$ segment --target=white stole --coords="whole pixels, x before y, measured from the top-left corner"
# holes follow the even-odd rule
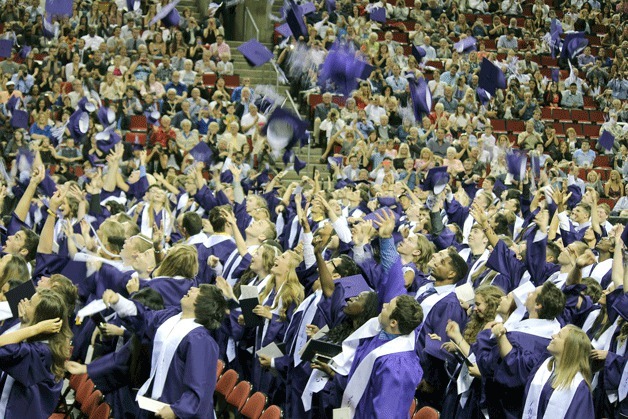
[[[462,363],[461,369],[456,382],[458,394],[460,395],[460,400],[459,402],[461,407],[464,408],[468,400],[470,391],[471,385],[475,377],[471,376],[467,367],[466,363]],[[468,359],[471,363],[477,363],[475,354],[469,353]]]
[[[410,334],[400,336],[387,342],[369,353],[360,363],[349,380],[343,395],[341,407],[348,407],[351,411],[351,416],[354,417],[356,408],[363,396],[370,379],[375,361],[380,357],[391,354],[412,351],[414,351],[415,343],[415,335],[413,330]],[[350,361],[348,364],[336,365],[344,369],[351,368],[355,355],[355,351],[361,339],[377,336],[382,329],[379,319],[373,318],[366,323],[343,342],[343,353],[332,359],[331,363],[332,367],[338,362],[343,360]],[[354,352],[346,358],[342,357],[345,355],[345,342],[352,343],[347,347]]]
[[[600,313],[601,309],[597,309],[590,312],[585,321],[583,324],[582,329],[585,333],[588,333]]]
[[[148,390],[152,381],[153,385],[152,392],[150,397],[157,400],[161,397],[170,365],[177,349],[182,340],[193,330],[202,326],[193,319],[181,319],[182,314],[178,314],[165,321],[157,330],[154,341],[153,353],[151,361],[151,372],[150,377],[142,386],[138,392],[138,396],[144,396]]]
[[[426,319],[429,313],[434,306],[441,300],[447,296],[451,293],[455,291],[455,286],[450,286],[450,289],[446,290],[441,293],[439,293],[436,287],[433,288],[437,290],[437,292],[425,298],[420,304],[423,310],[424,317],[422,318]],[[423,286],[417,293],[417,297],[421,295],[425,290],[426,292],[428,288],[423,289]]]
[[[140,229],[142,234],[147,237],[152,239],[153,233],[153,225],[149,223],[149,209],[152,210],[151,205],[145,205],[142,211],[142,217]],[[169,237],[172,232],[172,226],[171,217],[164,207],[161,211],[161,228],[165,237]]]
[[[230,236],[219,234],[215,234],[208,236],[206,240],[203,243],[204,246],[208,248],[212,247],[218,244],[228,240],[232,240]]]
[[[550,339],[552,335],[557,333],[560,331],[561,327],[560,323],[556,320],[536,319],[527,319],[512,325],[508,332],[519,332],[543,338]]]
[[[472,277],[473,274],[482,266],[486,263],[490,255],[490,253],[488,249],[486,249],[475,262],[471,267],[468,272],[467,279],[467,283],[469,283],[473,284]]]
[[[572,402],[576,392],[580,384],[584,379],[581,373],[578,372],[573,379],[568,389],[554,389],[551,395],[546,409],[543,418],[560,419],[564,418]],[[532,380],[524,407],[522,419],[536,419],[538,415],[538,411],[541,393],[548,380],[551,378],[552,372],[548,369],[549,361],[553,358],[548,358],[543,363],[538,370]]]
[[[186,240],[185,244],[190,245],[202,244],[206,241],[208,237],[204,232],[201,232],[197,234],[190,237]]]
[[[302,302],[292,316],[291,323],[297,313],[303,311],[303,314],[298,329],[296,333],[293,357],[294,364],[295,366],[299,365],[302,361],[300,354],[301,349],[307,341],[306,326],[311,323],[316,313],[318,305],[321,299],[323,294],[322,290],[318,290],[309,296]],[[288,328],[290,328],[289,324]]]
[[[278,315],[283,306],[283,301],[280,296],[281,289],[283,288],[283,283],[277,291],[273,301],[272,306],[276,304],[276,308],[270,311],[273,314]],[[270,323],[274,319],[267,319],[266,317],[262,331],[260,343],[260,346],[264,340],[269,327]],[[259,303],[264,304],[264,301]]]

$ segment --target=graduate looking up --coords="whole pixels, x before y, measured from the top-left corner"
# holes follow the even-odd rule
[[[173,307],[153,312],[137,302],[130,301],[109,289],[103,293],[103,301],[114,309],[119,316],[127,319],[127,324],[136,332],[142,332],[154,342],[150,377],[138,391],[138,395],[161,401],[168,404],[157,413],[157,417],[172,419],[176,417],[195,418],[205,418],[210,416],[213,409],[213,396],[216,380],[216,369],[218,357],[218,346],[209,332],[218,328],[226,312],[227,304],[220,290],[212,285],[203,284],[198,287],[192,287],[181,300],[181,308]],[[161,364],[155,360],[164,360]]]
[[[523,419],[542,417],[576,417],[584,419],[591,419],[596,417],[591,392],[591,369],[589,361],[591,342],[586,334],[578,327],[568,324],[557,333],[553,335],[547,349],[552,356],[548,358],[530,375],[527,386],[523,414]]]

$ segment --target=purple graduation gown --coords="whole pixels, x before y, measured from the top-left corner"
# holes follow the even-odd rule
[[[593,419],[596,417],[591,392],[586,382],[582,381],[579,385],[568,409],[564,418]],[[550,399],[554,391],[551,385],[551,380],[547,380],[541,392],[540,397],[537,414],[537,419],[543,419]],[[536,373],[543,362],[531,372],[525,391],[524,401],[525,401],[533,378]]]
[[[178,345],[169,368],[162,393],[158,400],[170,405],[177,417],[183,419],[205,419],[211,416],[214,408],[213,398],[216,382],[216,371],[218,356],[218,346],[207,329],[199,327],[189,332]],[[178,309],[173,308],[156,311],[152,311],[145,308],[139,303],[135,303],[139,314],[135,317],[126,318],[137,331],[142,331],[153,341],[157,330],[165,321],[179,313]],[[141,410],[141,416],[146,417],[149,413]],[[150,396],[150,388],[146,396]]]
[[[419,358],[414,350],[381,356],[376,359],[368,384],[356,408],[355,418],[408,418],[410,406],[414,397],[416,388],[421,380],[423,375]],[[355,357],[349,374],[343,382],[343,387],[345,387],[360,362],[371,352],[388,341],[382,340],[378,335],[361,341],[356,350]]]
[[[523,396],[526,384],[534,368],[550,355],[546,348],[551,340],[522,332],[508,332],[507,337],[513,348],[502,360],[499,353],[499,349],[494,338],[491,339],[491,330],[483,330],[477,336],[477,342],[471,347],[476,356],[478,368],[486,380],[485,389],[488,410],[491,417],[498,417],[512,419],[521,418],[524,400]]]
[[[211,268],[207,264],[208,256],[216,256],[224,267],[231,253],[236,249],[236,243],[232,240],[225,240],[217,244],[209,247],[207,247],[203,244],[198,247],[199,272],[197,277],[197,281],[199,284],[206,283],[214,283],[214,274]]]
[[[147,287],[151,288],[160,293],[164,300],[165,307],[180,307],[180,301],[183,296],[186,295],[190,288],[196,285],[196,281],[193,279],[178,277],[180,278],[164,277],[157,277],[150,280],[140,280],[140,288],[142,289]]]
[[[0,394],[6,383],[5,372],[15,380],[12,386],[8,399],[4,418],[12,418],[47,419],[54,411],[58,402],[63,385],[63,381],[57,381],[51,371],[51,367],[53,363],[52,353],[48,345],[42,342],[33,342],[8,345],[0,347],[0,368],[3,372],[2,376]]]

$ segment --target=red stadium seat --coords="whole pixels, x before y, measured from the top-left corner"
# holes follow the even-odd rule
[[[217,363],[216,378],[219,379],[223,372],[225,367],[225,362],[220,359],[219,359]]]
[[[611,167],[610,164],[610,156],[606,155],[598,155],[593,162],[593,166],[596,167]]]
[[[435,409],[431,407],[425,406],[417,411],[413,416],[412,419],[437,419],[440,417],[440,413]]]
[[[240,413],[244,418],[251,419],[259,419],[265,407],[267,402],[267,398],[265,394],[260,392],[256,392],[247,400],[245,404],[240,411]]]
[[[89,419],[109,419],[109,418],[111,414],[111,410],[110,406],[106,403],[101,403],[92,413],[89,417]]]
[[[283,416],[283,411],[279,407],[275,405],[271,405],[264,411],[260,418],[261,419],[281,419]]]
[[[216,82],[217,78],[217,75],[214,73],[204,73],[202,77],[203,81],[203,84],[206,86],[214,86]]]
[[[571,111],[571,115],[572,121],[582,123],[586,123],[590,121],[590,117],[589,112],[588,110],[581,110],[575,109]]]
[[[225,371],[221,377],[216,384],[215,391],[220,394],[226,398],[234,388],[239,377],[238,373],[234,370],[230,369]]]
[[[144,133],[148,131],[147,119],[145,115],[132,115],[130,118],[129,126],[129,130],[135,132],[144,132]]]
[[[129,143],[134,144],[146,145],[147,138],[147,134],[146,133],[134,132],[128,132],[125,137],[125,141]]]
[[[225,86],[227,87],[234,88],[239,86],[240,84],[240,76],[236,74],[232,75],[224,75],[223,77],[225,81]]]
[[[599,136],[599,132],[600,128],[598,125],[594,124],[584,124],[583,127],[583,135],[588,138],[596,138]]]
[[[232,406],[237,410],[240,410],[245,404],[252,389],[251,383],[247,381],[242,381],[237,384],[229,394],[226,399],[227,403]]]

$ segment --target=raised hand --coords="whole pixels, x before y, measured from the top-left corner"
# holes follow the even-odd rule
[[[111,290],[112,289],[107,289],[103,294],[102,298],[104,303],[108,306],[115,304],[118,302],[120,297],[119,294]]]
[[[377,213],[374,222],[379,228],[379,238],[391,238],[395,227],[395,218],[391,209],[386,209],[380,213]]]
[[[61,329],[63,323],[62,319],[58,318],[53,318],[55,319],[50,319],[41,321],[36,324],[38,334],[45,334],[58,333]]]

